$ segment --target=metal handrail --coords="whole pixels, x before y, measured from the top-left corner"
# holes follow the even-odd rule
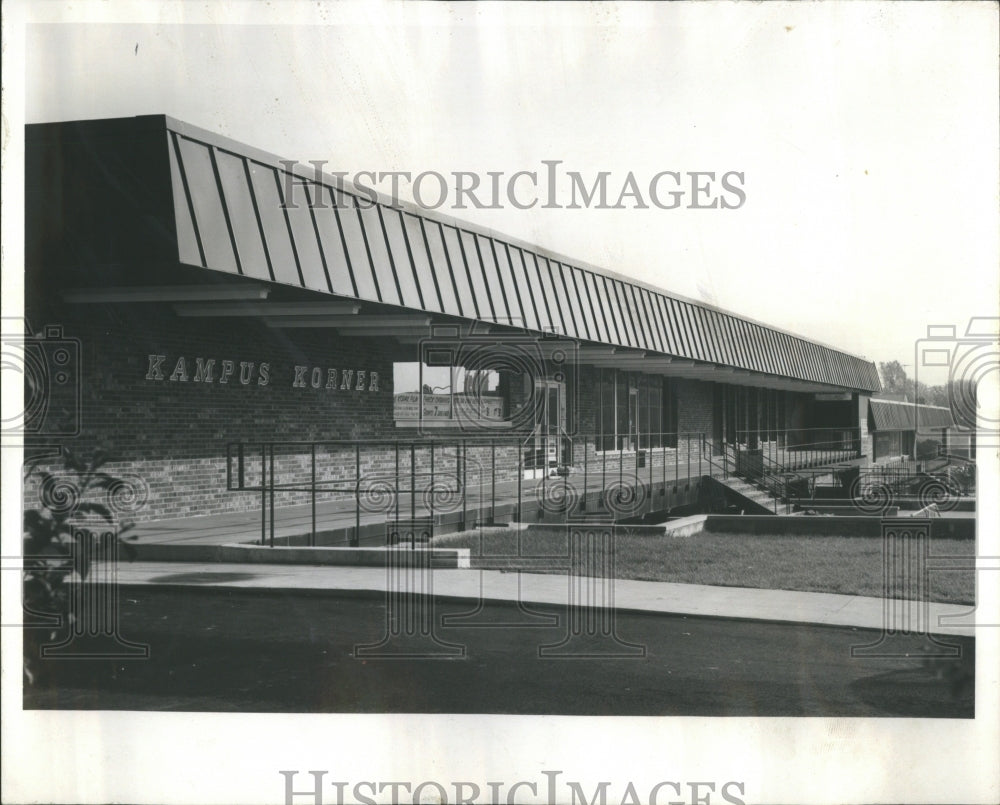
[[[426,493],[432,519],[435,513],[435,490],[455,495],[462,508],[461,523],[464,528],[468,512],[470,484],[479,489],[477,512],[482,512],[488,492],[488,522],[495,522],[499,499],[498,485],[516,480],[515,513],[520,521],[522,513],[527,447],[536,437],[532,433],[498,435],[470,434],[452,438],[432,436],[422,438],[353,440],[344,439],[235,442],[227,445],[227,490],[261,494],[261,544],[275,545],[276,494],[308,493],[311,513],[310,545],[315,545],[317,530],[317,495],[340,493],[354,498],[354,526],[349,543],[357,545],[360,539],[363,484],[384,483],[395,502],[397,520],[402,511],[401,499],[409,495],[410,516],[417,515],[416,495]],[[603,434],[570,434],[562,430],[555,468],[550,467],[546,452],[540,479],[542,497],[545,501],[551,474],[571,465],[574,472],[583,474],[583,494],[578,506],[586,512],[589,481],[600,477],[602,496],[615,479],[620,488],[632,483],[646,485],[650,492],[659,481],[659,495],[666,495],[669,463],[673,462],[673,493],[684,481],[689,490],[693,477],[705,474],[704,433],[659,433],[645,436],[650,448],[637,439],[635,449],[626,448],[622,441],[617,451],[600,450],[606,440]],[[393,457],[392,468],[361,472],[373,448]],[[320,454],[325,449],[344,454],[336,457],[340,477],[320,477],[319,464],[331,458]],[[503,469],[498,469],[499,450],[512,450],[516,455],[515,478],[497,482],[501,472],[511,473],[510,456],[503,457]],[[472,450],[488,450],[479,466],[478,479],[467,477]],[[282,477],[290,460],[293,464],[294,477]],[[609,507],[603,496],[601,506]],[[544,505],[539,514],[544,520]]]

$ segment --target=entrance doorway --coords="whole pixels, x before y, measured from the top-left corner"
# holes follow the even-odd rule
[[[564,381],[547,380],[535,380],[534,389],[534,425],[532,434],[528,441],[525,458],[525,478],[539,478],[546,474],[550,474],[565,462],[566,406],[566,394]]]

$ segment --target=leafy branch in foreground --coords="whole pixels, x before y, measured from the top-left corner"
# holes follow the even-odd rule
[[[62,468],[57,473],[45,468],[48,458],[33,459],[25,464],[25,484],[36,478],[40,507],[23,511],[23,606],[26,615],[34,617],[25,630],[25,679],[30,684],[36,681],[38,669],[33,665],[42,644],[53,641],[62,630],[73,625],[77,616],[70,605],[69,582],[75,572],[81,581],[87,579],[94,558],[109,555],[118,547],[130,559],[135,557],[135,548],[128,542],[137,539],[135,535],[126,536],[134,527],[133,522],[120,520],[116,496],[129,487],[129,482],[102,470],[110,458],[104,450],[97,450],[88,456],[79,455],[68,448],[62,448]]]

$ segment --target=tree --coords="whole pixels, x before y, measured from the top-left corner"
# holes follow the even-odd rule
[[[882,396],[900,396],[906,401],[921,404],[943,406],[947,407],[950,403],[948,389],[942,385],[929,386],[919,381],[915,381],[909,378],[902,364],[898,361],[880,362],[879,369],[883,384]]]
[[[882,379],[883,389],[882,393],[886,395],[902,395],[906,401],[913,401],[913,384],[908,377],[900,361],[879,362],[879,371]]]
[[[879,370],[882,377],[884,391],[892,393],[901,393],[906,391],[908,380],[905,370],[899,361],[893,361],[889,362],[880,362],[879,366]]]

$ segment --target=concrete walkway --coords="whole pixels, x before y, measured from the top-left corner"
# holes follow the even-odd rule
[[[974,636],[974,608],[962,605],[915,602],[833,594],[684,584],[617,579],[611,587],[592,578],[469,569],[433,569],[429,579],[406,574],[416,590],[450,598],[566,605],[572,592],[574,603],[590,601],[592,605],[608,605],[611,594],[616,609],[709,617],[849,627],[880,630],[884,628],[956,636]],[[123,587],[145,586],[179,589],[253,590],[307,594],[386,593],[389,576],[385,568],[262,564],[152,562],[121,562],[116,581]],[[107,578],[106,573],[94,572],[90,578]]]

